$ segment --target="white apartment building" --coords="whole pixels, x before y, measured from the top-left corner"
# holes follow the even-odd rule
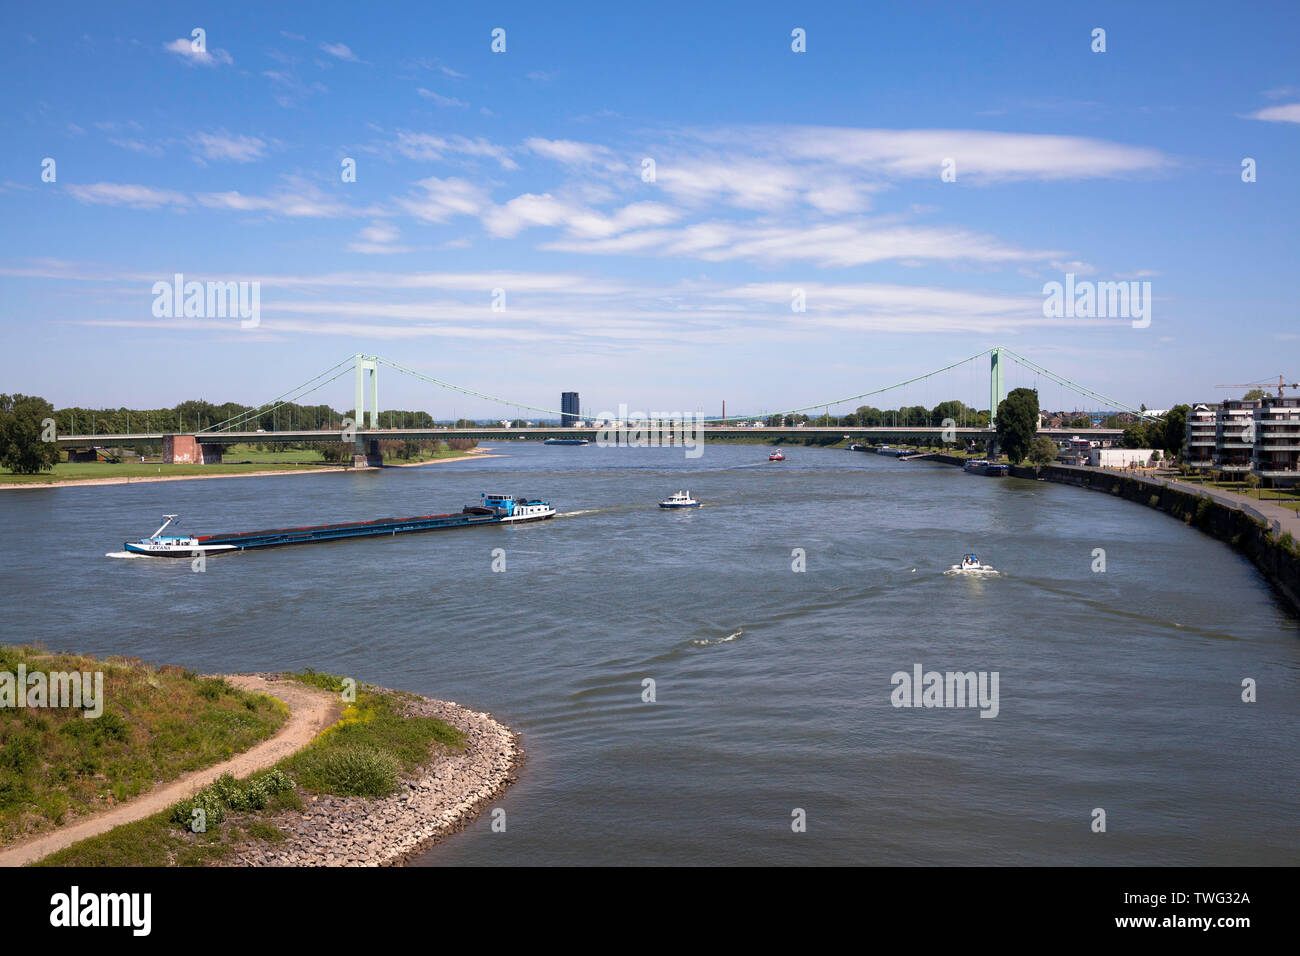
[[[1300,481],[1300,397],[1268,397],[1255,400],[1229,400],[1216,405],[1196,405],[1187,415],[1183,461],[1192,467],[1219,470],[1236,479],[1254,473],[1274,487],[1290,487]]]

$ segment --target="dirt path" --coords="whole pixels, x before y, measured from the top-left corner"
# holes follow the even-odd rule
[[[336,721],[341,710],[339,695],[290,681],[274,681],[247,675],[233,675],[226,678],[229,684],[237,689],[276,696],[290,708],[290,717],[275,735],[227,761],[193,772],[120,805],[22,843],[0,850],[0,866],[21,866],[41,859],[76,842],[157,813],[190,796],[227,772],[239,777],[271,766],[305,746],[323,729]]]

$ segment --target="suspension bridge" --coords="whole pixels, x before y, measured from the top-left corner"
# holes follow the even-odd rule
[[[562,420],[563,412],[485,393],[442,380],[378,356],[355,354],[270,400],[227,419],[190,433],[62,434],[56,439],[62,447],[130,447],[162,443],[167,462],[218,463],[223,445],[245,442],[291,444],[319,442],[354,442],[353,464],[358,467],[380,465],[379,440],[514,439],[577,438],[600,439],[599,426],[434,425],[412,428],[381,427],[379,405],[379,375],[381,366],[414,379],[442,393],[454,393],[517,411],[527,411]],[[988,440],[995,432],[997,408],[1006,396],[1009,372],[1030,378],[1036,391],[1042,380],[1057,385],[1065,393],[1094,402],[1094,407],[1145,416],[1145,410],[1119,402],[1047,369],[1006,347],[995,346],[942,368],[861,393],[781,411],[692,419],[706,428],[706,437],[846,437],[871,441],[939,443],[943,441]],[[736,422],[769,422],[814,412],[829,415],[832,408],[854,412],[864,400],[887,394],[902,395],[904,406],[910,389],[936,382],[952,391],[951,374],[988,356],[988,396],[991,421],[987,425],[954,418],[939,427],[928,421],[872,425],[740,425]],[[330,429],[264,429],[250,428],[285,406],[296,405],[347,375],[354,375],[353,417]],[[1040,434],[1056,438],[1076,436],[1105,440],[1117,438],[1122,429],[1091,427],[1040,428]],[[962,418],[976,410],[962,402]]]

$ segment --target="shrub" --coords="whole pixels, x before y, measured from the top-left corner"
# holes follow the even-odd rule
[[[399,769],[398,760],[391,754],[365,745],[348,745],[326,752],[320,756],[320,772],[330,791],[342,795],[381,797],[391,794],[396,787]]]
[[[1195,520],[1198,526],[1204,527],[1208,522],[1210,512],[1212,505],[1211,499],[1207,496],[1201,495],[1195,513]]]
[[[224,680],[220,678],[204,678],[199,681],[198,686],[198,692],[205,699],[209,701],[215,701],[219,699],[223,693],[227,693],[230,689]]]
[[[238,781],[229,773],[223,774],[212,784],[190,799],[177,804],[173,809],[171,817],[173,822],[189,828],[194,808],[202,808],[206,814],[206,822],[210,827],[223,821],[227,811],[255,811],[264,809],[276,795],[294,788],[294,782],[277,767],[244,781]]]
[[[222,822],[225,817],[225,807],[217,796],[212,792],[211,788],[206,788],[191,798],[181,801],[173,807],[170,821],[188,830],[194,821],[193,810],[202,809],[205,815],[204,825],[209,828]]]

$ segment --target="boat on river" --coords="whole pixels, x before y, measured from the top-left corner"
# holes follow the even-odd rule
[[[963,556],[960,564],[952,566],[944,574],[972,574],[981,575],[998,573],[994,568],[981,562],[976,554],[968,553]]]
[[[398,518],[381,518],[370,521],[341,523],[253,531],[196,535],[169,535],[164,533],[179,515],[164,515],[165,521],[152,535],[123,545],[126,552],[135,555],[162,557],[189,557],[358,537],[383,536],[477,526],[518,523],[544,520],[555,517],[556,511],[548,501],[503,495],[482,494],[480,505],[467,506],[459,513]]]
[[[769,462],[778,461],[785,461],[785,456],[779,449],[770,454],[768,458]]]
[[[659,507],[666,509],[696,508],[700,506],[698,501],[691,497],[689,491],[684,492],[680,491],[664,500],[659,502]]]

